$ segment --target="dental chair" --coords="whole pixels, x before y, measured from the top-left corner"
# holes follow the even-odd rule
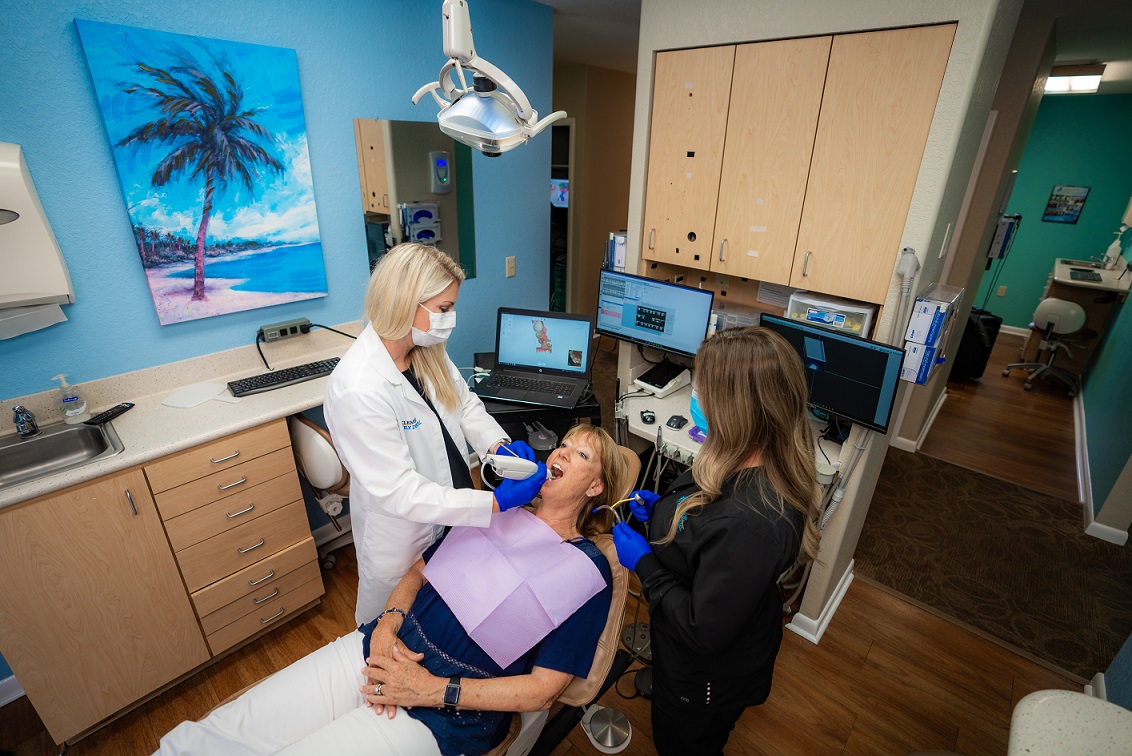
[[[327,515],[339,535],[317,547],[322,568],[329,569],[335,565],[335,556],[330,552],[352,542],[352,533],[343,527],[337,518],[343,511],[342,501],[350,496],[350,477],[337,454],[328,431],[301,414],[288,417],[287,423],[298,471],[308,482],[314,491],[319,506]]]

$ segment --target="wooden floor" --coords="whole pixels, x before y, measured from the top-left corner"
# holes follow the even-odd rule
[[[727,754],[900,754],[929,749],[955,750],[967,754],[1005,754],[1011,709],[1023,695],[1043,688],[1081,689],[1075,683],[859,579],[854,581],[819,646],[787,631],[777,665],[773,690],[768,703],[745,712],[727,747]],[[159,737],[184,719],[197,719],[234,692],[318,648],[351,628],[358,573],[351,546],[338,551],[338,565],[324,575],[328,593],[320,606],[73,745],[71,754],[147,754],[156,749]],[[18,756],[45,756],[58,752],[25,698],[0,709],[0,750],[11,750]],[[629,717],[635,732],[626,756],[653,753],[648,699],[625,700],[611,689],[600,703],[619,709]],[[559,754],[591,754],[595,751],[577,727],[555,752]],[[633,692],[631,674],[620,681],[621,691]],[[630,597],[627,615],[631,619],[635,601]]]
[[[948,394],[920,451],[932,457],[1070,501],[1078,501],[1073,402],[1067,395],[1065,386],[1056,380],[1037,380],[1029,392],[1022,389],[1028,372],[1015,368],[1007,378],[1000,373],[1007,364],[1018,361],[1023,337],[1000,333],[984,375],[977,381],[948,382]]]

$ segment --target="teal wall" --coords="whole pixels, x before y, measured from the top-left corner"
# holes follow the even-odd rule
[[[0,400],[51,389],[51,376],[64,371],[79,383],[252,343],[259,325],[301,316],[328,325],[359,319],[368,264],[352,119],[358,116],[435,122],[436,106],[430,97],[413,107],[410,96],[421,86],[436,79],[443,62],[440,0],[193,0],[57,0],[50,2],[5,3],[0,32],[0,141],[20,144],[41,201],[71,272],[77,302],[63,307],[69,321],[0,343]],[[296,50],[306,121],[311,167],[329,289],[328,297],[162,327],[158,324],[137,252],[104,128],[73,21],[77,18],[287,48]],[[500,304],[542,310],[548,304],[550,134],[495,159],[474,154],[477,277],[461,287],[459,325],[448,350],[458,365],[471,365],[473,352],[493,349],[496,309]],[[553,14],[551,7],[525,0],[475,0],[472,15],[477,50],[516,80],[540,114],[551,113]],[[518,255],[518,276],[504,279],[504,257]],[[0,657],[0,681],[12,674]]]
[[[1007,285],[1006,297],[990,296],[985,305],[1010,326],[1027,327],[1044,290],[1046,279],[1057,257],[1084,259],[1101,256],[1110,244],[1132,193],[1132,95],[1079,95],[1047,96],[1043,98],[1019,168],[1018,176],[1007,212],[1023,214],[1022,224],[994,288]],[[1091,187],[1077,224],[1042,222],[1041,217],[1054,184]],[[974,304],[982,307],[997,263],[984,276]],[[1132,244],[1132,230],[1125,233],[1125,250]]]
[[[1106,699],[1132,711],[1132,636],[1130,636],[1105,672]]]
[[[1132,306],[1127,302],[1120,306],[1087,374],[1082,392],[1094,513],[1097,515],[1132,453],[1132,395],[1128,392],[1132,373]]]

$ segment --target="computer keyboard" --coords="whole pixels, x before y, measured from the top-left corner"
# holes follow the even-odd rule
[[[1077,280],[1095,282],[1099,282],[1103,280],[1103,277],[1098,273],[1094,271],[1076,269],[1070,268],[1070,276],[1071,280]]]
[[[338,363],[340,358],[336,357],[329,359],[281,369],[271,372],[229,382],[228,386],[233,396],[238,397],[274,390],[286,386],[329,375]]]
[[[561,395],[571,391],[573,384],[540,379],[532,379],[515,376],[495,375],[486,384],[492,387],[531,391],[532,392]]]

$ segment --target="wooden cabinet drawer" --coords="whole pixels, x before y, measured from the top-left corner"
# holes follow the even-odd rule
[[[294,470],[250,488],[241,487],[239,493],[197,508],[165,522],[166,532],[174,551],[178,551],[250,521],[302,498],[297,474]]]
[[[292,617],[310,602],[322,595],[325,591],[320,576],[289,592],[281,594],[251,613],[225,626],[216,632],[206,636],[210,648],[213,655],[219,654],[243,640],[266,628],[278,625]]]
[[[313,537],[308,537],[302,541],[241,570],[194,593],[191,597],[198,616],[203,617],[248,594],[272,585],[283,576],[298,568],[307,562],[317,559],[317,550]]]
[[[227,576],[310,536],[310,531],[303,502],[297,501],[176,553],[176,555],[184,580],[190,592],[194,592],[215,581]]]
[[[289,447],[289,438],[285,418],[271,423],[194,447],[182,452],[164,457],[145,466],[145,472],[154,493],[159,493],[216,472],[231,468],[272,451]]]
[[[268,584],[264,584],[248,590],[247,594],[211,613],[200,617],[201,626],[206,635],[214,634],[226,626],[250,613],[257,612],[261,614],[269,608],[274,612],[277,603],[285,596],[304,584],[313,580],[322,581],[318,560],[310,560],[293,571],[278,576]]]
[[[296,470],[293,455],[289,446],[254,459],[249,460],[230,469],[214,473],[155,495],[158,508],[164,520],[170,520],[214,501],[233,496],[260,484]]]

